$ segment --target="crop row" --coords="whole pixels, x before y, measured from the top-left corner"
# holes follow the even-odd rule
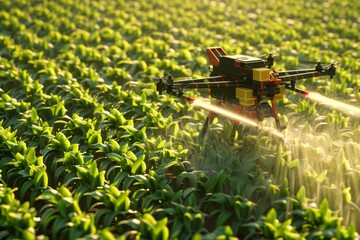
[[[341,220],[330,212],[326,199],[321,203],[320,208],[306,207],[308,201],[303,187],[291,201],[292,218],[282,222],[274,209],[268,212],[263,218],[257,219],[256,216],[261,209],[252,202],[238,195],[225,194],[230,176],[223,171],[210,177],[202,172],[190,171],[177,162],[171,161],[159,166],[154,170],[147,170],[149,163],[139,168],[144,159],[137,157],[127,150],[127,145],[121,146],[112,140],[107,144],[95,144],[94,148],[98,148],[98,154],[103,153],[107,155],[95,159],[87,158],[78,150],[78,144],[71,144],[62,133],[58,133],[40,156],[36,156],[34,147],[29,148],[14,139],[15,134],[8,129],[2,129],[3,140],[2,153],[7,152],[7,157],[2,156],[2,180],[7,183],[2,186],[2,203],[4,222],[4,236],[26,237],[36,235],[43,234],[55,237],[61,232],[63,237],[72,239],[83,236],[104,237],[120,234],[124,236],[140,235],[144,237],[163,238],[172,237],[189,238],[195,234],[201,234],[210,238],[215,235],[241,235],[249,238],[262,236],[269,238],[284,236],[295,238],[305,237],[316,238],[320,230],[327,229],[326,236],[352,239],[355,235],[354,229],[341,227]],[[282,184],[281,190],[275,185],[269,186],[273,193],[255,187],[251,190],[249,184],[243,189],[238,189],[239,194],[263,194],[263,200],[269,199],[273,207],[280,209],[288,204],[289,193],[286,184]],[[170,181],[165,170],[175,167],[180,171],[175,182]],[[31,206],[38,208],[37,216],[33,207],[28,213],[29,203],[20,205],[15,196],[23,202],[29,200]],[[7,186],[21,186],[17,194]],[[20,220],[25,222],[15,229],[13,223]],[[10,160],[9,152],[14,151],[14,158]],[[42,161],[51,161],[51,167]],[[64,155],[56,158],[56,153]],[[53,167],[55,173],[48,172]]]

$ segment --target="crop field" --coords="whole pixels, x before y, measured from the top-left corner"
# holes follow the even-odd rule
[[[311,1],[282,0],[257,1],[217,0],[147,0],[81,0],[77,1],[65,0],[0,0],[0,239],[284,239],[358,239],[360,225],[360,2],[347,0]],[[209,71],[205,48],[220,45],[229,53],[257,56],[274,52],[276,71],[313,67],[313,62],[336,63],[336,74],[332,80],[327,76],[299,81],[298,86],[315,93],[309,98],[289,92],[278,103],[280,122],[288,127],[280,133],[274,134],[259,127],[238,125],[234,139],[232,135],[233,119],[217,114],[210,124],[207,137],[199,138],[208,110],[176,97],[157,93],[155,79],[171,74],[177,79],[208,77]],[[186,91],[189,97],[210,99],[206,90]],[[255,124],[273,128],[275,119],[270,118]]]

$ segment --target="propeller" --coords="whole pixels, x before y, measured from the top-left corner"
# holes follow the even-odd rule
[[[299,60],[299,63],[308,64],[316,64],[320,62],[321,64],[321,60],[320,59],[316,61],[310,60]]]
[[[271,52],[263,54],[260,55],[259,58],[267,58],[270,54],[272,57],[276,57],[280,55],[276,52],[275,51],[271,51]]]
[[[320,71],[327,70],[329,74],[330,78],[331,80],[335,74],[336,70],[336,67],[340,65],[338,62],[334,62],[328,63],[322,62],[319,60],[320,61],[315,61],[301,60],[300,63],[310,64],[314,64],[315,65],[315,69],[316,71]]]
[[[156,78],[158,81],[156,85],[156,88],[160,95],[164,91],[172,92],[172,87],[174,80],[173,76],[170,74],[169,73],[167,77],[160,78]]]
[[[161,95],[165,87],[164,79],[162,78],[156,78],[158,81],[156,85],[156,89],[159,93]]]
[[[335,74],[336,70],[336,65],[335,67],[336,63],[332,63],[328,68],[330,79],[332,79]]]
[[[299,60],[299,63],[306,64],[312,64],[316,65],[320,63],[321,64],[325,65],[326,66],[331,66],[329,65],[333,64],[337,66],[339,66],[339,63],[337,62],[323,62],[320,60],[316,61],[304,60]]]
[[[158,81],[156,85],[156,89],[159,93],[161,95],[163,91],[165,91],[169,94],[175,95],[180,97],[184,94],[183,93],[182,89],[178,88],[174,89],[174,79],[172,75],[170,74],[169,73],[167,77],[159,78],[157,78]]]
[[[274,62],[274,57],[278,56],[278,54],[274,52],[270,52],[270,53],[260,55],[259,57],[267,61],[266,62],[266,63],[270,69],[273,66]]]

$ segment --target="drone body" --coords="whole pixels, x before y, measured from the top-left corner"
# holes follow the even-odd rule
[[[237,109],[239,113],[249,118],[256,119],[260,121],[267,117],[274,117],[279,130],[283,129],[280,125],[275,101],[283,98],[287,89],[306,95],[308,92],[295,87],[297,80],[328,75],[332,78],[336,70],[334,64],[330,64],[324,67],[319,61],[315,68],[284,71],[277,72],[271,68],[274,62],[273,56],[269,54],[266,59],[259,58],[243,55],[229,55],[220,47],[211,47],[206,49],[211,69],[210,77],[175,81],[171,75],[166,78],[160,78],[157,84],[157,89],[161,94],[164,89],[167,93],[181,97],[183,97],[183,89],[205,88],[209,89],[212,97],[221,101],[233,103],[239,105]],[[207,118],[206,124],[209,123]]]

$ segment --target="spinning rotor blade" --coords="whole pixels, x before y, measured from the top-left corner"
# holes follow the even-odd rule
[[[275,57],[277,57],[279,54],[275,51],[271,51],[271,52],[260,55],[259,58],[261,58],[265,59],[270,56]]]
[[[313,64],[322,63],[321,60],[316,61],[306,60],[299,60],[299,63],[308,64]]]
[[[271,52],[267,54],[263,54],[259,56],[261,58],[265,60],[266,62],[266,66],[267,64],[268,68],[271,68],[273,66],[274,62],[274,57],[276,57],[279,55],[275,52]]]
[[[339,63],[337,62],[323,62],[319,60],[320,61],[312,61],[303,60],[299,61],[299,63],[310,64],[312,64],[316,66],[314,67],[319,66],[323,66],[324,69],[325,67],[325,69],[330,67],[331,65],[338,66],[339,66]]]

